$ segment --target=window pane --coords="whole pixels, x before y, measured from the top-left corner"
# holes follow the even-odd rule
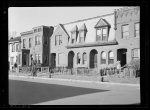
[[[77,53],[77,64],[81,64],[80,63],[81,58],[80,53]]]
[[[128,36],[129,36],[129,32],[124,32],[123,35],[123,37]]]
[[[80,33],[80,37],[84,37],[84,31],[83,31],[81,32]]]
[[[63,44],[62,43],[62,36],[60,34],[59,39],[59,45]]]
[[[76,32],[72,33],[72,39],[76,39],[76,33],[74,33]]]
[[[107,34],[107,29],[105,28],[103,28],[103,34]]]
[[[112,59],[114,58],[114,56],[113,52],[109,52],[109,58]]]
[[[101,30],[102,31],[101,29],[97,29],[97,35],[101,35],[102,34]]]
[[[136,23],[135,26],[135,30],[139,30],[139,23]]]
[[[137,59],[140,58],[140,49],[135,49],[131,50],[133,51],[133,59]]]
[[[124,25],[122,26],[123,32],[129,31],[129,25]]]
[[[102,52],[102,59],[106,59],[106,53],[104,52]]]

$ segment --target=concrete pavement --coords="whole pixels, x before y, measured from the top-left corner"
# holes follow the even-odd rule
[[[42,84],[49,84],[50,87],[52,84],[56,85],[53,89],[54,90],[60,88],[62,88],[57,94],[58,98],[54,100],[50,100],[52,99],[50,98],[54,96],[49,97],[49,99],[42,102],[42,101],[34,103],[32,103],[30,104],[37,105],[88,105],[88,104],[92,105],[92,104],[96,105],[100,105],[125,104],[129,104],[140,103],[140,87],[139,85],[131,84],[129,85],[105,83],[99,82],[99,83],[87,81],[81,81],[65,80],[57,79],[39,78],[26,77],[20,76],[11,76],[10,74],[9,78],[10,80],[31,82],[35,83],[39,83],[39,85],[35,89],[39,88],[40,89]],[[46,97],[46,96],[45,92],[43,95],[43,90],[40,94],[43,96],[40,97]],[[93,91],[92,89],[96,90],[98,92],[93,92],[89,93],[89,91]],[[62,87],[58,87],[57,85],[62,85],[63,85],[63,88]],[[44,89],[48,90],[46,86],[45,89],[43,85],[43,89]],[[40,90],[37,90],[37,92],[40,92]],[[73,94],[71,95],[68,97],[69,94]],[[86,87],[88,89],[85,91]],[[104,90],[104,92],[100,92],[103,90]],[[70,87],[71,88],[73,89],[70,90]],[[60,94],[63,96],[59,96]],[[35,98],[34,96],[31,100],[34,98]],[[30,96],[29,99],[27,100],[30,100]],[[27,92],[23,93],[26,94],[26,93]],[[63,98],[60,97],[64,96],[63,97]],[[66,87],[67,85],[67,89]]]

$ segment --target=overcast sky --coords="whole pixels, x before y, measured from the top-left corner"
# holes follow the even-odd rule
[[[62,24],[78,20],[103,15],[111,13],[113,13],[115,8],[116,9],[120,8],[122,7],[10,7],[8,10],[8,32],[11,34],[13,34],[13,32],[17,32],[16,36],[19,36],[21,32],[29,31],[30,30],[34,27],[42,25],[49,26],[54,26],[60,24],[58,23],[62,23]]]

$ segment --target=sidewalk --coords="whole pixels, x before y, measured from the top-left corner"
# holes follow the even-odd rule
[[[9,82],[12,84],[11,88],[15,90],[14,94],[11,95],[15,101],[17,98],[16,98],[17,96],[20,101],[20,97],[23,96],[22,91],[26,97],[22,97],[21,101],[26,101],[23,103],[27,103],[27,99],[31,101],[36,100],[37,102],[37,97],[40,97],[39,100],[49,97],[48,99],[44,101],[40,101],[37,103],[33,103],[31,104],[38,105],[84,105],[91,104],[89,105],[95,104],[93,105],[116,104],[131,104],[140,103],[140,85],[134,84],[113,83],[107,82],[87,81],[76,80],[70,79],[48,78],[40,77],[24,76],[9,75],[10,82],[11,81],[18,82],[16,87],[18,87],[18,89],[14,89],[13,83]],[[85,93],[83,94],[76,94],[83,91],[87,92],[90,90],[94,90],[92,89],[97,89],[95,90],[100,92]],[[31,94],[29,93],[34,91],[38,91],[36,96],[32,95],[32,97],[26,94]],[[54,97],[58,98],[56,100],[52,99]],[[16,93],[18,90],[20,94]],[[26,85],[26,87],[25,87],[21,85]],[[48,87],[50,87],[49,91]],[[72,94],[72,95],[70,95],[68,94]],[[46,85],[48,86],[43,86]],[[12,93],[14,92],[9,92]],[[15,94],[16,96],[13,95]]]
[[[134,83],[136,82],[129,83],[131,82],[130,78],[128,82],[127,83],[127,79],[121,80],[123,79],[120,79],[120,83],[118,79],[117,80],[116,82],[114,78],[114,81],[108,82],[101,82],[100,77],[86,76],[70,75],[58,75],[52,76],[50,79],[47,74],[43,73],[42,75],[38,75],[37,77],[34,77],[34,79],[41,79],[56,80],[65,81],[78,82],[93,83],[93,82],[96,83],[104,84],[117,85],[127,85],[136,86],[140,86],[140,84],[138,83]],[[31,76],[31,73],[11,73],[8,75],[13,76],[20,77],[33,78],[33,76]],[[133,80],[135,81],[134,78]]]

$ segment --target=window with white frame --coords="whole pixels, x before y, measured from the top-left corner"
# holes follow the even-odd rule
[[[87,55],[84,51],[83,56],[83,64],[87,64]]]
[[[26,39],[23,39],[23,48],[25,48],[25,45]]]
[[[140,49],[138,48],[134,49],[132,49],[132,59],[140,59]]]
[[[65,62],[64,61],[64,53],[59,53],[58,56],[58,64],[62,66],[62,64],[63,66]]]
[[[35,54],[36,58],[37,59],[35,59],[38,64],[40,63],[40,54]]]
[[[84,39],[85,37],[85,31],[80,31],[79,34],[79,42],[82,43],[86,40]]]
[[[114,62],[114,54],[111,50],[108,54],[108,64],[113,64]]]
[[[81,60],[81,56],[80,53],[77,53],[77,64],[80,64]]]
[[[129,37],[129,25],[127,23],[126,25],[122,25],[122,38],[125,39]]]
[[[62,43],[62,35],[60,35],[59,38],[59,45],[63,44]]]
[[[72,32],[71,35],[71,44],[75,44],[76,40],[76,32]]]
[[[12,52],[15,52],[15,44],[12,44]]]
[[[18,58],[18,65],[22,64],[21,63],[21,55],[19,53]]]
[[[40,45],[40,35],[36,35],[35,38],[35,45]]]
[[[106,52],[103,51],[101,54],[101,64],[106,64]]]
[[[29,48],[31,48],[32,40],[32,38],[29,38]]]
[[[97,32],[96,42],[97,41],[101,41],[102,39],[102,29],[100,28],[99,29],[98,28],[96,32]]]
[[[55,45],[62,45],[62,35],[56,35],[55,38]]]
[[[140,34],[140,23],[138,22],[139,23],[135,23],[135,37],[138,38],[139,38]]]
[[[43,29],[40,28],[38,28],[38,32],[39,32]]]
[[[106,27],[105,26],[102,30],[102,40],[105,41],[107,40],[107,31],[108,31]]]
[[[14,57],[10,57],[10,64],[13,65],[14,63]]]
[[[20,50],[20,44],[16,44],[16,52],[19,52]]]
[[[102,28],[97,28],[96,33],[97,33],[96,40],[97,41],[107,41],[108,37],[107,39],[108,35],[108,27],[100,27]]]

